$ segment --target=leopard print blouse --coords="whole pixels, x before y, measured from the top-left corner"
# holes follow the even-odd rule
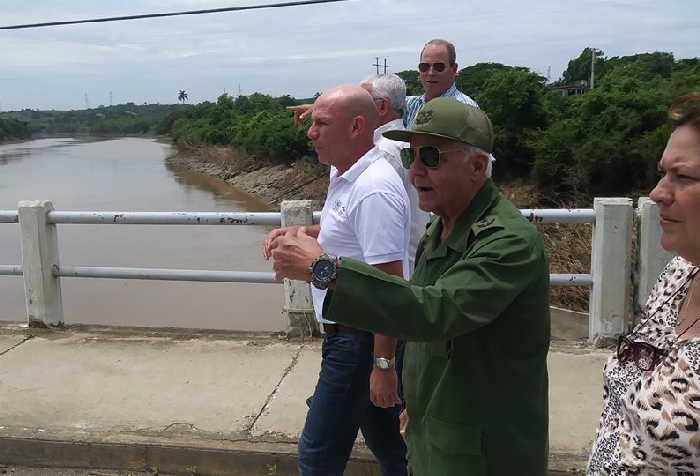
[[[604,369],[604,404],[600,422],[589,459],[587,475],[679,475],[700,473],[700,433],[697,428],[700,421],[700,338],[678,341],[675,331],[677,316],[686,295],[689,281],[698,268],[679,256],[670,262],[660,276],[646,303],[646,315],[652,317],[645,324],[643,316],[640,323],[634,330],[634,340],[647,342],[661,349],[668,349],[669,353],[655,369],[642,373],[632,361],[621,366],[615,354],[609,358]]]

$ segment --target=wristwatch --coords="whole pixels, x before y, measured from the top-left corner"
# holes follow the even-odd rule
[[[322,254],[311,263],[309,267],[309,270],[311,274],[311,283],[318,289],[323,290],[327,289],[330,283],[336,278],[337,264],[338,258],[333,254],[322,252]]]
[[[394,368],[395,364],[395,357],[390,358],[374,356],[374,363],[378,368],[382,370],[386,370]]]

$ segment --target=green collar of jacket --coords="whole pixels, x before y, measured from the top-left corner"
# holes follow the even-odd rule
[[[440,235],[442,231],[442,221],[440,217],[436,217],[429,226],[425,234],[424,241],[434,250],[431,254],[430,258],[436,258],[446,256],[448,247],[457,252],[462,253],[467,249],[468,241],[464,238],[469,235],[468,230],[478,222],[493,205],[499,196],[498,189],[490,178],[487,178],[482,187],[475,196],[459,218],[451,235],[444,241],[440,240]]]

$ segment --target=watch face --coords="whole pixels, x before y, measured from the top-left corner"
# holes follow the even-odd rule
[[[313,274],[315,278],[321,281],[330,280],[333,275],[335,271],[335,265],[331,260],[323,259],[316,262],[313,268]]]

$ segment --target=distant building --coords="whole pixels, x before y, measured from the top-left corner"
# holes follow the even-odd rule
[[[580,80],[573,83],[567,84],[558,84],[556,83],[549,87],[554,91],[558,92],[562,95],[565,96],[580,95],[585,93],[589,89],[589,85],[588,81],[584,80]]]

